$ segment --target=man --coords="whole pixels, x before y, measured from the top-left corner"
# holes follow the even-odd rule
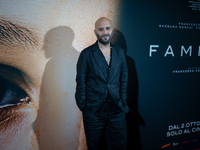
[[[126,94],[128,79],[128,73],[125,55],[124,50],[119,47],[114,45],[110,43],[113,35],[113,27],[111,22],[108,18],[102,17],[96,21],[94,31],[98,39],[96,43],[83,50],[80,55],[77,65],[77,73],[76,80],[77,84],[75,98],[76,98],[76,102],[79,108],[83,113],[83,119],[86,136],[87,144],[89,150],[94,150],[98,148],[99,141],[102,134],[104,132],[108,150],[126,150],[126,142],[127,138],[126,127],[125,113],[127,113],[129,109],[127,105],[126,100],[127,94]]]

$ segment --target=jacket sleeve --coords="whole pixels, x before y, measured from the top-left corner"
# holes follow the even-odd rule
[[[127,92],[128,78],[128,72],[126,59],[124,50],[122,48],[121,50],[123,51],[122,58],[123,56],[122,60],[122,64],[121,68],[122,66],[121,75],[121,79],[120,83],[121,82],[120,84],[121,88],[120,92],[121,90],[121,98],[122,102],[126,105]]]
[[[86,105],[86,87],[87,71],[87,61],[85,53],[82,51],[80,54],[77,64],[76,69],[77,69],[76,80],[76,90],[75,95],[76,103],[79,109],[82,111]]]

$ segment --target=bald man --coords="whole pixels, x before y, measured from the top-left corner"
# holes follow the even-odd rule
[[[97,38],[97,42],[83,50],[80,54],[77,65],[77,73],[76,80],[77,84],[75,96],[77,105],[82,112],[83,116],[84,127],[86,135],[87,145],[89,150],[94,150],[98,149],[100,138],[103,132],[104,133],[107,145],[107,150],[125,150],[127,141],[126,124],[125,114],[129,111],[126,101],[127,95],[126,93],[128,80],[128,74],[125,53],[123,49],[110,43],[113,35],[113,27],[111,22],[108,18],[102,17],[97,20],[95,24],[95,28],[94,32]]]

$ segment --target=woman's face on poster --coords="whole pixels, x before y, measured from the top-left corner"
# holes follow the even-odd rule
[[[103,1],[95,0],[81,0],[73,1],[69,0],[63,1],[44,1],[36,0],[32,1],[20,0],[16,1],[1,1],[0,4],[0,92],[0,140],[1,149],[31,149],[47,148],[47,144],[52,148],[56,147],[62,149],[71,147],[72,149],[85,148],[85,141],[83,132],[81,114],[76,106],[74,97],[75,87],[75,75],[76,57],[77,52],[94,43],[96,38],[93,32],[95,21],[100,17],[104,16],[110,18],[114,21],[115,26],[117,23],[118,8],[119,2],[112,0]],[[54,52],[54,54],[48,55],[48,51]],[[71,62],[70,58],[74,58],[75,60]],[[48,142],[45,145],[45,138]]]

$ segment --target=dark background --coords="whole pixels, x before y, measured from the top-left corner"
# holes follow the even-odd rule
[[[200,125],[190,125],[190,127],[185,127],[181,130],[189,130],[189,133],[167,137],[167,132],[175,131],[178,132],[180,125],[200,120],[200,112],[199,108],[200,104],[199,97],[200,99],[200,72],[186,73],[173,73],[173,70],[188,70],[188,68],[200,68],[200,56],[198,56],[198,50],[200,45],[199,41],[200,29],[195,29],[196,25],[193,29],[179,29],[179,23],[196,23],[200,24],[200,10],[192,10],[190,6],[189,0],[153,0],[149,1],[141,0],[124,0],[122,10],[121,23],[120,28],[115,30],[116,37],[114,41],[119,45],[126,50],[129,73],[128,100],[127,99],[131,111],[127,114],[128,142],[128,149],[146,150],[169,149],[173,149],[190,150],[200,148],[200,130],[196,132],[191,132],[193,127],[200,128]],[[192,55],[187,54],[181,55],[181,46],[184,46],[186,50],[192,45]],[[153,52],[150,58],[149,53],[150,45],[158,45],[157,52]],[[174,57],[171,55],[164,56],[170,44],[174,53]],[[160,28],[159,25],[173,25],[178,27],[176,28]],[[169,131],[169,126],[174,125],[176,128]],[[167,144],[171,144],[168,147],[164,148],[161,147]],[[176,142],[176,146],[172,145]]]

